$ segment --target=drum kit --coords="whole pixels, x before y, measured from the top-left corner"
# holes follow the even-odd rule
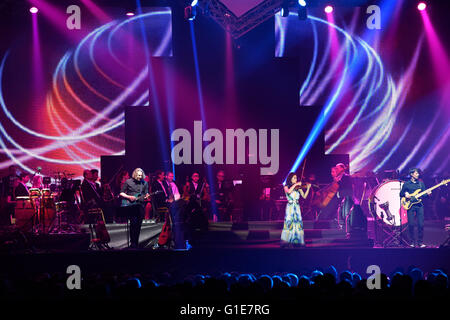
[[[73,182],[72,178],[75,174],[57,172],[54,180],[55,184],[51,184],[51,177],[43,177],[42,182],[38,187],[29,188],[29,196],[17,197],[15,209],[16,225],[18,229],[24,232],[31,232],[37,234],[62,233],[67,233],[78,232],[75,224],[69,222],[73,205],[73,201],[68,201],[67,196],[64,196],[68,188],[72,189],[74,185],[80,185]]]
[[[407,216],[407,210],[401,206],[400,191],[404,183],[402,180],[394,179],[392,180],[387,180],[378,185],[372,192],[369,198],[368,204],[369,210],[375,220],[375,227],[381,227],[381,229],[387,237],[385,237],[382,243],[382,247],[407,245],[407,243],[402,236],[403,231],[406,231],[408,219]],[[377,241],[378,241],[379,236],[376,231]]]
[[[403,232],[407,229],[408,219],[407,214],[407,210],[402,207],[401,203],[400,192],[405,181],[409,179],[407,176],[401,176],[398,170],[386,170],[376,173],[371,172],[364,174],[358,173],[352,176],[354,184],[355,193],[360,189],[357,185],[359,181],[364,184],[363,195],[365,191],[368,196],[366,199],[368,212],[373,218],[375,223],[375,239],[378,244],[384,247],[395,246],[407,246],[408,244],[403,236]]]

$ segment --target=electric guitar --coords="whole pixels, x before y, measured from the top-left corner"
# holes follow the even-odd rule
[[[409,210],[413,205],[421,202],[422,200],[419,198],[422,196],[430,191],[431,191],[441,186],[450,182],[450,179],[446,179],[448,180],[444,180],[440,183],[430,188],[423,191],[420,190],[422,189],[418,189],[411,194],[410,193],[411,197],[412,198],[408,199],[406,197],[402,197],[401,200],[401,205],[407,210]]]
[[[133,195],[136,199],[135,201],[131,201],[127,199],[123,198],[122,201],[121,206],[124,207],[138,204],[142,203],[146,200],[150,198],[152,196],[164,192],[161,190],[157,190],[159,191],[156,191],[147,195],[143,195],[140,193],[135,194]]]

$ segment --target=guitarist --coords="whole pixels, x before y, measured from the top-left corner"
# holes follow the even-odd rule
[[[132,174],[132,178],[126,180],[122,187],[120,194],[120,197],[129,201],[135,206],[136,214],[130,217],[130,242],[132,248],[138,248],[139,236],[143,218],[145,213],[145,204],[144,199],[149,197],[149,188],[148,183],[144,180],[145,176],[144,171],[140,168],[136,168]]]
[[[408,228],[410,244],[410,247],[415,247],[416,243],[419,248],[427,247],[423,244],[424,222],[424,210],[422,202],[414,204],[407,212],[408,222]],[[404,197],[408,199],[408,200],[412,198],[411,194],[418,189],[425,190],[426,188],[422,180],[419,180],[420,173],[420,169],[416,168],[411,168],[409,172],[411,179],[404,183],[400,192],[400,198]],[[414,234],[415,218],[417,218],[418,236],[416,242]],[[428,195],[432,194],[428,191]]]

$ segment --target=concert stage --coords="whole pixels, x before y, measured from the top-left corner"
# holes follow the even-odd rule
[[[2,261],[8,261],[1,266],[1,272],[20,274],[34,272],[65,272],[66,267],[73,264],[80,266],[83,272],[115,272],[156,274],[167,272],[181,277],[188,274],[224,272],[228,271],[262,273],[291,272],[310,272],[313,268],[334,265],[338,270],[351,269],[363,275],[368,265],[376,264],[387,274],[399,267],[406,269],[411,266],[416,266],[424,270],[439,268],[450,269],[450,248],[438,248],[448,238],[443,227],[445,221],[425,221],[425,242],[429,247],[424,249],[395,247],[391,248],[372,247],[376,239],[372,241],[370,229],[368,241],[347,240],[344,231],[337,229],[334,221],[313,221],[305,220],[304,224],[305,228],[306,248],[280,248],[279,243],[282,225],[282,221],[251,221],[247,223],[236,223],[226,222],[210,223],[208,232],[203,234],[195,233],[192,243],[194,247],[186,252],[166,249],[153,249],[163,224],[143,224],[140,241],[141,250],[128,250],[126,224],[106,224],[112,240],[109,244],[113,249],[105,251],[88,250],[90,234],[84,225],[82,234],[52,234],[27,237],[28,250],[16,250],[2,253]]]

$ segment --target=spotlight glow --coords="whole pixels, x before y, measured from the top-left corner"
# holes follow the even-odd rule
[[[329,5],[325,7],[324,11],[329,14],[330,13],[332,13],[334,9],[333,8],[331,5]]]
[[[38,8],[34,7],[32,7],[29,9],[30,13],[35,14],[38,12]]]
[[[132,12],[127,12],[126,15],[132,17],[130,16],[134,16],[136,14]]]
[[[424,2],[420,2],[417,7],[419,11],[422,11],[426,9],[426,4]]]
[[[304,0],[298,0],[298,4],[301,6],[305,7],[306,5],[306,1]]]

